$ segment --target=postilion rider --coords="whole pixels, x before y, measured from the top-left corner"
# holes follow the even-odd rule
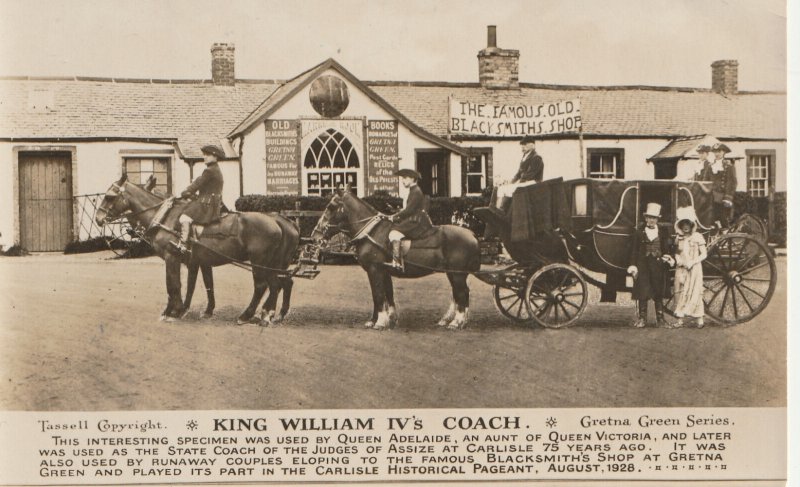
[[[219,221],[222,201],[223,177],[218,161],[226,157],[221,147],[214,145],[205,145],[201,150],[206,166],[201,175],[192,182],[181,194],[181,198],[192,199],[184,208],[179,218],[180,226],[180,242],[172,242],[181,253],[189,252],[188,242],[190,237],[192,223],[206,225]]]
[[[392,226],[389,235],[392,251],[392,260],[391,267],[399,270],[403,270],[401,250],[401,242],[403,238],[418,239],[424,236],[433,226],[427,212],[429,204],[429,200],[418,186],[418,182],[421,176],[419,172],[411,169],[401,169],[394,175],[398,176],[403,187],[408,189],[408,194],[403,209],[391,216]]]
[[[710,181],[712,185],[712,192],[715,223],[720,227],[728,227],[733,219],[734,207],[734,196],[737,185],[737,177],[733,159],[724,158],[731,150],[728,146],[722,143],[717,143],[710,148],[715,157],[714,161],[703,168],[697,179],[701,181]]]

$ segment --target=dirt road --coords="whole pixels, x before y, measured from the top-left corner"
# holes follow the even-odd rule
[[[490,288],[472,277],[472,327],[462,332],[439,330],[433,324],[446,309],[449,287],[443,275],[412,281],[396,281],[401,328],[383,333],[361,328],[372,307],[365,273],[355,266],[325,266],[316,281],[296,281],[292,312],[286,324],[276,327],[236,326],[232,324],[251,296],[251,279],[247,273],[233,267],[215,269],[218,308],[215,318],[201,322],[196,318],[205,305],[205,294],[198,291],[189,321],[167,324],[156,319],[166,302],[163,266],[159,260],[113,261],[105,253],[75,256],[43,255],[21,258],[0,258],[0,408],[14,410],[76,410],[499,407],[786,406],[786,258],[778,259],[779,285],[769,308],[751,323],[728,328],[710,326],[703,329],[632,329],[627,326],[634,312],[630,305],[591,305],[580,322],[570,329],[550,330],[514,325],[493,309]]]

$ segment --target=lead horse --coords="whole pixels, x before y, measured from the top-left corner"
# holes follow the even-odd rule
[[[295,254],[299,241],[299,230],[294,223],[280,216],[257,213],[233,213],[223,216],[221,223],[208,225],[194,245],[190,255],[179,255],[170,242],[177,238],[174,229],[182,207],[188,201],[176,199],[173,206],[167,210],[162,222],[154,222],[166,199],[150,192],[148,187],[127,182],[127,174],[110,186],[96,212],[95,219],[99,226],[122,217],[127,218],[132,227],[146,229],[146,236],[158,256],[165,260],[168,301],[161,318],[170,320],[184,316],[190,304],[198,269],[202,270],[209,300],[205,315],[210,316],[214,307],[212,267],[231,263],[249,261],[252,271],[254,286],[251,302],[237,319],[237,325],[251,321],[267,288],[271,291],[264,303],[259,323],[264,326],[281,321],[288,312],[293,282],[287,270]],[[182,303],[180,266],[183,262],[189,269],[186,301]],[[283,291],[283,300],[280,312],[276,315],[278,295]],[[228,231],[219,231],[222,226]]]
[[[394,298],[392,277],[407,278],[418,278],[437,272],[446,272],[452,289],[452,300],[447,311],[437,324],[452,329],[465,328],[468,319],[469,293],[467,275],[480,269],[480,248],[477,240],[470,230],[453,225],[446,225],[435,228],[440,233],[434,237],[436,247],[416,248],[412,246],[405,258],[405,267],[403,271],[396,270],[387,265],[392,256],[387,248],[391,222],[371,206],[346,189],[339,189],[332,197],[311,236],[316,242],[326,240],[338,232],[342,232],[355,241],[356,252],[359,263],[368,274],[373,300],[373,314],[365,324],[366,328],[383,329],[393,327],[397,322],[397,313]]]

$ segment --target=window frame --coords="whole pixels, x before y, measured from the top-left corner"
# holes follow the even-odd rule
[[[317,132],[313,139],[311,139],[301,156],[299,163],[301,167],[301,193],[305,196],[328,197],[333,193],[337,186],[336,179],[341,176],[342,183],[347,183],[348,175],[352,175],[354,184],[350,186],[358,195],[362,194],[361,181],[365,163],[358,149],[347,134],[334,127],[327,127]],[[345,140],[349,144],[350,150],[346,156],[355,156],[357,164],[354,168],[349,164],[350,158],[344,161],[344,167],[335,167],[332,159],[330,167],[320,167],[318,154],[312,153],[314,142],[324,134],[328,134],[330,139],[335,139],[335,134],[340,134],[343,140],[337,142],[337,150],[341,148]],[[306,159],[311,151],[317,165],[313,167],[306,167]],[[317,176],[317,189],[311,189],[309,178],[313,175]],[[328,187],[322,187],[323,176],[329,176],[332,184]],[[326,148],[328,139],[323,143],[322,150],[326,150],[332,157],[336,155],[336,149],[332,155]]]
[[[489,147],[472,147],[468,149],[468,154],[462,158],[462,194],[465,196],[480,196],[487,187],[491,187],[492,183],[493,155],[493,148]],[[469,182],[470,176],[475,176],[480,175],[481,181],[480,190],[476,192],[469,191]],[[481,173],[469,171],[470,158],[476,156],[480,157]]]
[[[587,178],[601,180],[625,180],[625,148],[600,148],[587,148]],[[618,156],[612,172],[592,171],[592,158],[595,156],[601,156],[601,166],[602,164],[602,157],[608,155]],[[599,177],[595,174],[610,174],[612,177]]]
[[[131,172],[128,168],[128,163],[134,160],[138,161],[140,165],[140,169],[133,172],[139,174],[139,184],[143,184],[147,181],[141,177],[141,161],[146,160],[153,161],[154,167],[157,160],[165,163],[166,182],[164,191],[165,195],[172,195],[173,182],[172,173],[172,169],[173,157],[163,154],[153,154],[121,153],[122,163],[122,171],[130,177]],[[148,174],[155,174],[163,172],[152,170]],[[157,183],[156,188],[164,187]]]
[[[747,194],[753,197],[768,197],[773,196],[775,189],[776,150],[770,149],[747,149],[745,152],[746,163],[745,164],[745,171],[746,185],[745,190]],[[765,167],[767,173],[765,178],[751,178],[751,169],[752,165],[751,160],[756,157],[761,158],[767,157],[767,161]],[[751,185],[751,181],[764,181],[766,185],[764,189],[764,194],[753,195]]]

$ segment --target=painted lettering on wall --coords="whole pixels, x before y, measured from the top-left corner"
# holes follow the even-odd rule
[[[300,194],[300,149],[298,124],[296,120],[266,120],[265,125],[266,165],[266,182],[267,194],[290,195]]]
[[[398,123],[394,120],[370,120],[368,124],[367,155],[367,194],[372,194],[380,189],[396,196],[399,192],[398,179],[395,174],[399,166],[398,131]]]
[[[464,101],[450,98],[450,116],[448,130],[452,134],[474,135],[492,137],[515,137],[543,135],[577,132],[581,125],[581,114],[580,99],[566,100],[534,105],[502,105]]]

